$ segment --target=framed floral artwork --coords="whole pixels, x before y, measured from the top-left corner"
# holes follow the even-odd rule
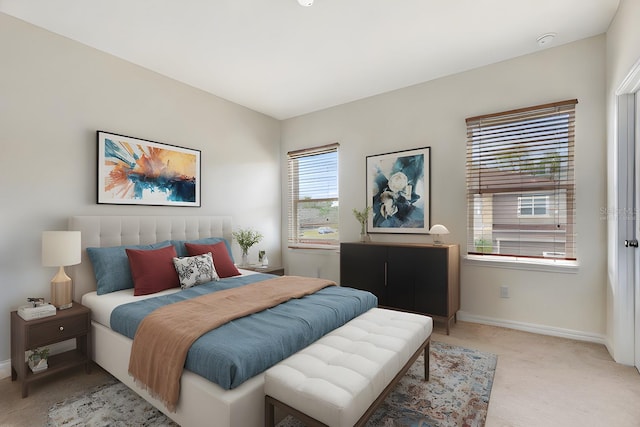
[[[367,206],[372,206],[372,212],[368,220],[367,232],[372,233],[390,233],[427,234],[430,228],[430,147],[425,147],[410,150],[367,156],[366,160],[367,180]]]
[[[201,151],[121,135],[97,131],[98,151],[98,188],[97,204],[155,205],[168,206],[187,206],[200,207],[201,165]]]

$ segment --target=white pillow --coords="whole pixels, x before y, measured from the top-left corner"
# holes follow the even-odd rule
[[[183,289],[213,281],[219,280],[219,277],[216,271],[213,263],[212,254],[208,253],[195,256],[178,258],[174,256],[173,261],[176,270],[178,274],[181,287]]]

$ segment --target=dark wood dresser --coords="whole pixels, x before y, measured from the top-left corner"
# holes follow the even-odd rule
[[[340,285],[370,291],[378,297],[379,306],[426,314],[436,319],[446,321],[446,329],[448,335],[451,319],[455,320],[456,314],[460,307],[459,276],[459,245],[367,243],[340,243]]]

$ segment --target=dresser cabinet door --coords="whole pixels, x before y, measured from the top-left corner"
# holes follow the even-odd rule
[[[448,273],[449,252],[447,247],[426,247],[413,249],[420,254],[420,258],[422,263],[420,268],[415,269],[416,276],[415,285],[415,311],[445,317],[449,316],[448,309],[448,305],[449,297],[448,292],[449,288]]]
[[[387,248],[384,246],[378,246],[354,243],[342,243],[340,257],[340,285],[369,291],[378,297],[378,305],[386,305],[385,268],[387,253]]]
[[[423,267],[425,260],[421,259],[424,255],[418,249],[407,247],[388,247],[387,252],[387,305],[392,307],[410,311],[416,311],[415,302],[415,288],[418,280],[420,279],[419,272]]]

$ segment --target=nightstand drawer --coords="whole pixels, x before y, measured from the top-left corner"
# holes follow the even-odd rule
[[[56,342],[88,333],[88,321],[86,313],[79,316],[68,317],[44,323],[30,326],[29,343],[27,343],[27,348],[31,348],[43,345],[50,342]]]

